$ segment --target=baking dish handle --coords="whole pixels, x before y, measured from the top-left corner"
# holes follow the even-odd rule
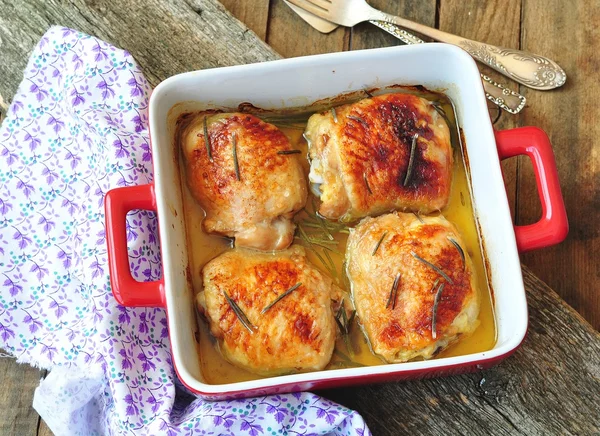
[[[515,226],[515,234],[519,253],[542,248],[560,243],[566,238],[569,227],[563,199],[560,188],[557,169],[555,159],[549,139],[544,131],[535,127],[523,127],[495,132],[498,153],[501,160],[519,155],[527,155],[531,159],[536,177],[538,191],[542,208],[542,216],[539,221],[531,225]]]
[[[139,282],[133,278],[130,268],[127,247],[126,216],[129,211],[139,209],[156,211],[156,202],[153,184],[142,185],[112,189],[105,194],[105,202],[106,237],[107,243],[110,278],[113,295],[120,305],[134,307],[164,307],[164,284],[163,279],[151,282]]]

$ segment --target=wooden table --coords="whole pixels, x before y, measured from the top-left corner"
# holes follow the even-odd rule
[[[570,238],[560,246],[523,256],[523,270],[530,311],[530,327],[527,339],[513,357],[487,371],[441,379],[387,384],[322,392],[329,397],[362,413],[374,434],[600,434],[600,336],[594,328],[600,327],[599,283],[598,170],[599,151],[593,140],[600,134],[597,72],[600,68],[594,51],[600,39],[596,24],[600,21],[600,4],[582,0],[566,4],[559,0],[370,0],[372,5],[463,36],[546,54],[564,67],[569,78],[564,88],[546,94],[510,84],[528,98],[529,105],[519,116],[500,115],[495,127],[500,129],[533,124],[547,130],[554,146],[571,226]],[[321,35],[296,17],[281,0],[224,0],[225,5],[257,35],[238,22],[215,0],[131,0],[120,2],[108,0],[0,0],[0,113],[6,109],[20,81],[28,54],[50,24],[61,24],[87,32],[132,52],[153,86],[177,72],[275,59],[281,54],[285,57],[398,44],[395,40],[366,24],[352,29],[339,29],[329,35]],[[3,357],[0,361],[0,375],[4,388],[0,394],[0,434],[51,434],[31,407],[33,391],[44,372]],[[507,189],[516,224],[533,222],[540,215],[533,173],[526,159],[514,159],[504,164]],[[543,283],[533,272],[555,288],[563,298]],[[577,309],[590,323],[571,308],[564,300]],[[495,118],[498,114],[493,107],[490,114]]]

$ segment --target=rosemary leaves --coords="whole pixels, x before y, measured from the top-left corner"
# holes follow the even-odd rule
[[[367,122],[362,118],[358,116],[350,115],[348,115],[347,118],[355,121],[361,124],[365,127],[367,128],[369,127]]]
[[[443,271],[437,266],[421,257],[414,252],[411,252],[412,256],[419,261],[431,268],[444,278],[448,283],[453,284],[455,284],[454,283],[450,277]]]
[[[386,305],[386,310],[391,304],[392,310],[395,309],[397,297],[398,289],[400,281],[401,275],[399,272],[396,276],[391,289]]]
[[[418,133],[413,136],[410,152],[410,154],[409,161],[405,178],[403,182],[403,186],[407,185],[412,175],[414,165],[416,148],[417,144],[418,137]]]
[[[233,155],[234,167],[236,178],[239,182],[240,180],[240,174],[238,161],[237,152],[237,136],[235,132],[232,135],[232,149]]]
[[[297,149],[293,149],[291,150],[281,150],[276,153],[279,155],[285,155],[300,154],[301,152],[301,150]]]
[[[459,253],[462,260],[463,266],[463,272],[466,268],[466,263],[465,254],[462,248],[458,243],[458,242],[449,236],[446,238],[452,243]]]
[[[382,235],[380,239],[378,241],[372,252],[372,256],[374,256],[377,252],[381,244],[388,233],[386,230]]]
[[[353,310],[349,318],[347,315],[346,310],[344,304],[344,299],[342,299],[339,309],[334,318],[342,335],[344,342],[348,351],[352,356],[353,350],[350,341],[350,329],[353,322],[356,314],[356,310]]]
[[[372,195],[373,193],[368,182],[367,176],[366,173],[363,173],[363,177],[365,185],[369,194]]]
[[[210,162],[213,162],[212,154],[212,150],[211,146],[210,139],[208,132],[207,121],[207,117],[205,116],[203,120],[203,133],[205,141],[205,145],[208,157]]]
[[[277,303],[284,298],[300,287],[303,283],[299,282],[294,285],[288,289],[269,304],[263,309],[262,308],[261,314],[263,314],[269,310],[271,308]]]
[[[337,113],[336,115],[336,110],[333,106],[331,109],[331,111],[333,118],[334,122],[336,123],[338,122]]]
[[[431,104],[438,114],[445,120],[449,127],[450,123],[448,117],[445,111],[442,107],[440,102],[438,101],[432,101]]]
[[[256,328],[248,319],[243,311],[233,299],[225,292],[223,292],[226,300],[229,305],[240,322],[248,331],[252,334]]]
[[[437,316],[438,308],[442,292],[444,288],[445,284],[441,283],[438,288],[435,296],[434,301],[432,312],[432,319],[431,328],[432,338],[436,340],[437,334]],[[434,286],[435,289],[435,283]],[[437,285],[437,280],[436,283]]]
[[[300,239],[305,243],[307,247],[318,259],[320,261],[331,277],[335,279],[339,284],[339,279],[337,274],[337,270],[331,256],[326,256],[328,250],[336,250],[326,243],[331,242],[337,245],[337,241],[319,240],[319,242],[313,238],[309,237],[301,224],[297,224],[297,228]],[[323,248],[322,255],[317,248]]]
[[[420,213],[417,213],[413,212],[413,213],[415,216],[420,222],[420,223],[425,224],[424,220],[422,218],[419,214]]]

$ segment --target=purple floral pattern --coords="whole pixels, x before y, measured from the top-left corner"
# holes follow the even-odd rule
[[[31,56],[21,84],[0,130],[0,345],[23,362],[52,370],[35,391],[34,406],[55,434],[148,434],[267,435],[284,434],[370,434],[361,417],[355,412],[310,393],[303,393],[221,402],[207,402],[190,394],[174,376],[164,310],[151,308],[127,308],[117,305],[110,291],[106,253],[103,205],[104,194],[111,188],[152,182],[151,154],[147,129],[147,109],[150,87],[131,55],[95,38],[67,28],[53,27],[44,35]],[[156,280],[161,274],[156,218],[151,212],[136,211],[126,217],[131,272],[139,281]]]

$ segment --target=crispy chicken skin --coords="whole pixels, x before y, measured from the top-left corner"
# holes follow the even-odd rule
[[[323,369],[331,359],[336,337],[336,326],[332,306],[341,299],[341,290],[309,263],[303,247],[295,245],[288,249],[272,254],[243,249],[236,249],[226,252],[210,262],[203,269],[204,290],[198,296],[199,309],[208,320],[211,333],[218,341],[220,350],[226,359],[235,365],[260,375],[275,375]],[[252,325],[251,332],[242,324],[227,301],[224,292],[239,306]],[[264,308],[297,283],[302,284],[263,313]]]
[[[477,327],[480,304],[472,263],[454,226],[443,217],[422,217],[423,223],[414,214],[392,213],[375,218],[367,218],[361,221],[350,234],[346,251],[347,271],[359,320],[374,352],[389,363],[406,361],[418,357],[428,359],[465,334],[469,334]],[[435,338],[433,333],[434,301],[440,284],[444,284],[437,308]],[[441,269],[453,283],[451,283],[431,267],[416,258],[413,253]],[[400,274],[395,302],[388,303],[395,279]],[[449,238],[458,243],[464,251],[466,266],[460,253]],[[374,249],[383,236],[379,248]]]
[[[204,115],[189,115],[181,120],[179,136],[185,160],[187,182],[192,194],[207,213],[202,225],[205,231],[235,238],[235,245],[263,250],[279,250],[287,248],[292,242],[295,227],[291,220],[294,214],[304,206],[307,198],[307,187],[304,173],[298,155],[280,155],[278,151],[291,150],[290,142],[278,128],[252,115],[240,113],[226,113],[208,116],[206,123],[212,158],[209,158],[204,135]],[[236,173],[234,154],[234,136],[239,173],[239,181]]]
[[[311,165],[309,180],[322,202],[318,212],[326,218],[347,221],[397,210],[427,213],[441,210],[448,202],[451,187],[452,165],[452,154],[449,130],[447,124],[428,100],[409,94],[396,93],[377,96],[311,116],[306,127],[305,136],[308,142]],[[412,170],[407,178],[412,144],[414,136],[418,135],[413,161]]]

